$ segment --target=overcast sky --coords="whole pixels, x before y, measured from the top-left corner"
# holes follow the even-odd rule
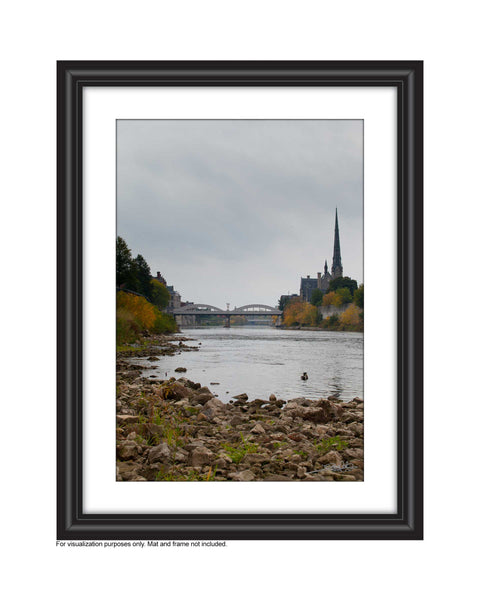
[[[315,276],[327,259],[330,270],[333,253],[335,207],[338,208],[342,260],[345,275],[363,282],[363,122],[357,120],[121,120],[117,124],[117,233],[126,240],[134,256],[142,254],[155,275],[158,270],[181,294],[182,300],[215,305],[220,307],[259,303],[275,305],[281,294],[299,293],[300,276]]]

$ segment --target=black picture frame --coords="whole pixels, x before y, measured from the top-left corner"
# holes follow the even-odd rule
[[[114,539],[316,540],[325,539],[423,539],[423,61],[405,61],[199,62],[115,61],[58,61],[57,66],[57,143],[58,262],[57,455],[57,539],[109,540]],[[398,297],[397,402],[397,513],[391,514],[223,514],[219,515],[187,514],[85,514],[82,505],[83,484],[82,441],[82,276],[82,91],[87,86],[394,86],[397,99],[397,221],[398,225],[397,272]]]

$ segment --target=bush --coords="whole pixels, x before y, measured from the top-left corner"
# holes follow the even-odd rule
[[[348,288],[344,287],[337,290],[337,295],[341,297],[342,304],[351,303],[353,299],[351,294]]]
[[[170,295],[165,285],[157,280],[155,279],[151,279],[151,287],[150,296],[154,305],[158,307],[159,309],[163,309],[167,307],[170,299]]]
[[[364,307],[364,286],[363,284],[355,291],[353,296],[354,302],[359,308],[363,309]]]
[[[153,327],[153,333],[172,333],[177,331],[177,325],[173,316],[171,315],[167,315],[159,311]]]
[[[361,324],[360,310],[356,305],[352,305],[340,316],[340,320],[343,325],[356,327]]]
[[[165,315],[143,297],[124,292],[117,292],[117,299],[116,327],[117,337],[117,345],[121,345],[127,343],[131,343],[137,340],[142,332],[147,333],[171,333],[177,331],[177,326],[174,319],[171,315]]]
[[[344,303],[344,299],[340,293],[331,291],[333,292],[326,293],[323,299],[322,305],[325,306],[332,305],[338,307],[339,307]]]

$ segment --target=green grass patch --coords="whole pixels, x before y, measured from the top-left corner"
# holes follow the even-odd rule
[[[320,454],[324,454],[332,450],[337,450],[339,451],[345,448],[349,445],[347,441],[340,439],[339,435],[328,438],[323,438],[320,442],[314,446]]]
[[[258,445],[254,443],[251,443],[241,435],[242,442],[237,446],[233,446],[229,444],[223,444],[223,448],[225,449],[227,455],[231,458],[232,462],[236,464],[240,463],[247,454],[254,453],[258,452]]]

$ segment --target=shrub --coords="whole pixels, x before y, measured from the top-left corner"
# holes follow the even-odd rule
[[[340,321],[343,325],[350,326],[356,326],[360,325],[361,321],[361,312],[359,308],[355,305],[351,305],[340,317]]]
[[[364,286],[363,284],[355,291],[353,296],[354,302],[359,308],[363,309],[364,305]]]
[[[336,293],[341,297],[342,304],[344,304],[352,302],[352,295],[349,290],[349,289],[345,287],[343,288],[338,289]]]
[[[177,326],[174,319],[171,315],[165,315],[143,297],[121,291],[117,293],[117,310],[116,319],[117,345],[135,342],[142,332],[159,333],[169,333],[177,331]]]

